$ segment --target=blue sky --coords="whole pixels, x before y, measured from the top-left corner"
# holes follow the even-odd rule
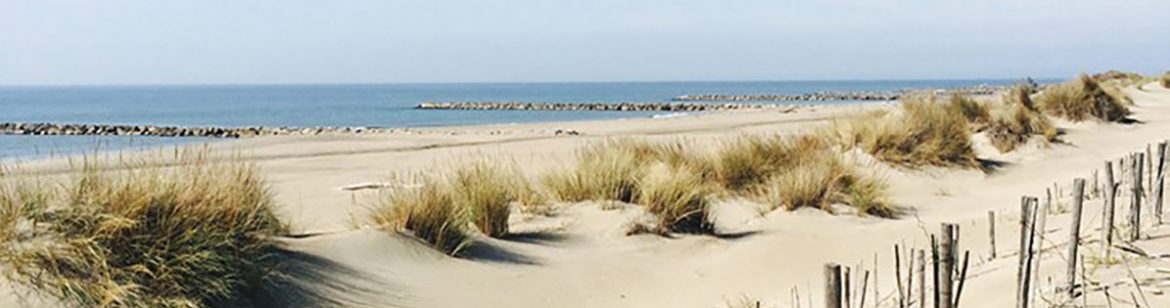
[[[417,82],[614,81],[856,79],[892,79],[1061,77],[1113,68],[1153,74],[1170,68],[1170,1],[1005,0],[963,1],[934,0],[770,1],[740,0],[606,0],[574,1],[462,0],[302,1],[296,0],[106,1],[0,0],[0,85],[49,84],[384,83]]]

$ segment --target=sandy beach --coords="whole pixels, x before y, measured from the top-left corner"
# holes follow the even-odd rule
[[[867,307],[876,301],[883,307],[897,307],[893,244],[924,249],[943,221],[960,225],[960,248],[971,252],[970,272],[962,297],[962,307],[1009,307],[1014,301],[1020,196],[1042,196],[1057,184],[1057,204],[1071,204],[1072,178],[1090,178],[1106,162],[1170,137],[1170,90],[1153,83],[1124,89],[1133,100],[1133,124],[1057,121],[1062,142],[1051,144],[1031,142],[1008,154],[999,154],[984,137],[974,137],[978,156],[1001,165],[989,172],[931,167],[911,169],[870,164],[890,182],[893,202],[904,214],[892,219],[856,215],[844,208],[835,215],[814,209],[760,213],[758,203],[736,198],[719,199],[712,208],[718,235],[626,235],[629,225],[647,214],[636,205],[607,202],[557,203],[550,215],[512,214],[510,235],[501,239],[479,236],[462,258],[449,257],[410,237],[369,227],[363,219],[378,197],[379,188],[346,190],[361,186],[408,185],[418,174],[432,174],[473,158],[517,161],[526,174],[535,175],[567,164],[581,146],[616,138],[661,141],[685,140],[696,147],[710,147],[746,134],[794,134],[807,132],[849,114],[893,107],[887,104],[802,107],[789,110],[736,111],[689,114],[657,118],[508,125],[428,128],[411,134],[256,138],[210,144],[215,151],[237,154],[258,164],[272,184],[279,212],[298,236],[282,239],[287,249],[307,256],[300,285],[287,291],[290,298],[323,299],[324,306],[495,307],[725,307],[758,300],[765,307],[821,307],[823,264],[834,262],[870,271],[877,281],[867,283]],[[1108,301],[1102,291],[1090,291],[1086,300],[1093,305],[1131,301],[1131,291],[1142,294],[1143,307],[1170,306],[1163,271],[1170,263],[1159,258],[1131,258],[1122,264],[1096,264],[1093,248],[1085,252],[1087,277],[1104,285],[1113,283]],[[1046,250],[1042,256],[1038,284],[1048,298],[1064,280],[1063,242],[1067,240],[1068,215],[1057,211],[1048,216]],[[1170,229],[1154,227],[1135,246],[1154,256],[1170,253]],[[1082,233],[1086,241],[1099,239],[1102,200],[1091,197],[1085,204]],[[987,211],[996,211],[998,257],[990,259]],[[28,162],[30,172],[61,172],[64,161]],[[2,292],[0,305],[28,304],[10,292]],[[1134,287],[1129,274],[1144,282],[1140,289]]]

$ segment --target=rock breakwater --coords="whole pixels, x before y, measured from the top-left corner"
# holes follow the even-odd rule
[[[718,94],[683,95],[672,98],[672,101],[894,101],[905,95],[923,94],[946,95],[956,94],[969,95],[991,95],[1006,90],[1008,86],[996,86],[983,85],[970,87],[939,89],[913,89],[889,91],[865,91],[843,92],[819,92],[795,95],[767,94],[734,95]]]
[[[354,127],[317,127],[305,128],[283,127],[243,127],[239,128],[217,127],[191,127],[140,125],[69,124],[37,123],[0,123],[0,134],[9,135],[88,135],[111,136],[147,136],[172,137],[237,138],[263,136],[298,135],[349,134],[362,134],[387,133],[401,129]]]
[[[791,105],[771,104],[742,104],[738,103],[718,104],[695,104],[662,102],[650,103],[633,103],[629,102],[617,103],[542,103],[520,102],[427,102],[416,105],[415,109],[442,110],[557,110],[602,111],[676,111],[681,112],[694,111],[745,110],[770,109],[778,109],[795,108]]]

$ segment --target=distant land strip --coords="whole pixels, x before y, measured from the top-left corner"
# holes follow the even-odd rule
[[[716,104],[696,104],[663,102],[641,103],[626,102],[618,103],[545,103],[523,102],[425,102],[417,105],[415,109],[438,110],[528,110],[551,111],[567,110],[572,111],[708,111],[778,109],[782,110],[793,109],[798,106],[788,104],[742,104],[738,103]]]

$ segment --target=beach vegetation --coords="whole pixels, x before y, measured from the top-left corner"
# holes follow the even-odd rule
[[[471,242],[466,229],[469,223],[468,208],[457,206],[443,182],[433,178],[424,180],[422,187],[401,187],[385,192],[380,204],[371,211],[370,216],[371,223],[391,230],[408,232],[415,237],[427,243],[438,250],[451,255],[456,255]]]
[[[1129,110],[1115,94],[1111,95],[1094,79],[1086,75],[1081,75],[1077,79],[1047,87],[1037,98],[1037,106],[1047,114],[1077,122],[1089,120],[1097,120],[1109,122],[1121,122],[1130,114]]]
[[[989,139],[994,147],[1001,152],[1010,152],[1029,140],[1034,136],[1041,136],[1045,142],[1053,142],[1057,140],[1058,130],[1048,117],[1039,111],[1031,99],[1029,89],[1022,87],[1016,87],[1003,97],[1003,104],[999,105],[993,114],[991,123],[986,130]]]
[[[615,200],[625,202],[635,202],[638,192],[638,182],[645,173],[645,156],[640,155],[639,148],[626,144],[627,141],[618,140],[591,144],[579,150],[576,164],[566,170],[562,170],[547,174],[543,178],[543,183],[550,193],[560,201],[577,202],[593,200]]]
[[[832,212],[834,204],[843,204],[855,207],[859,213],[883,217],[890,217],[894,215],[894,209],[888,201],[887,187],[884,182],[860,172],[856,166],[848,164],[840,159],[836,154],[828,151],[823,151],[777,173],[754,188],[754,194],[774,208],[781,207],[787,210],[793,210],[805,207],[810,207]]]
[[[701,174],[685,166],[672,166],[659,163],[646,176],[639,184],[640,193],[638,203],[644,206],[648,212],[656,216],[659,221],[658,226],[672,232],[689,233],[710,233],[714,231],[709,214],[710,197],[712,189],[709,182],[705,180]]]
[[[0,257],[7,279],[70,305],[93,307],[212,307],[247,305],[247,298],[273,279],[282,264],[275,237],[288,234],[289,228],[278,217],[267,182],[259,174],[254,165],[233,159],[217,159],[200,150],[183,150],[163,163],[171,167],[157,167],[157,156],[105,166],[92,157],[75,163],[71,175],[64,179],[0,178]]]
[[[848,123],[834,125],[832,129],[837,131],[832,133],[838,141],[861,149],[882,161],[902,166],[913,167],[928,165],[946,167],[980,167],[971,144],[967,117],[962,108],[953,108],[952,105],[937,103],[933,97],[913,96],[903,99],[898,112],[864,114],[848,120]]]

